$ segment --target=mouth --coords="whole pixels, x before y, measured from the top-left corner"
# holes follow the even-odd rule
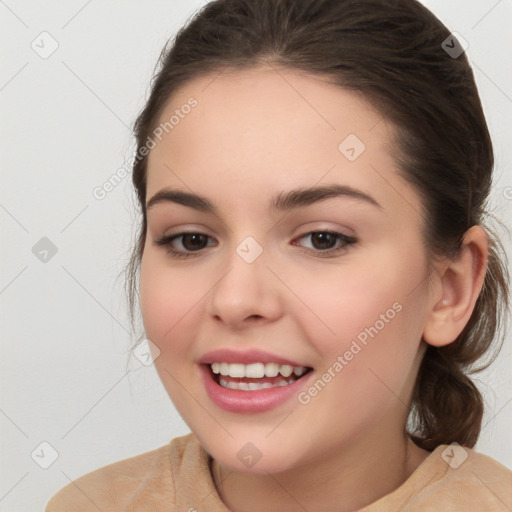
[[[199,367],[207,394],[213,403],[228,412],[252,414],[265,412],[275,408],[293,399],[306,384],[313,374],[313,368],[305,366],[294,366],[277,362],[252,362],[248,364],[215,361],[210,363],[201,363]]]
[[[211,372],[214,382],[220,386],[227,389],[243,391],[256,391],[278,387],[287,386],[295,382],[313,370],[309,367],[288,365],[275,362],[265,363],[260,362],[248,364],[220,362],[214,362],[208,365]]]

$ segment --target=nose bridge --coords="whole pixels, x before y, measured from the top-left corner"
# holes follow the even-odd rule
[[[269,263],[269,253],[254,237],[248,236],[232,250],[230,256],[226,258],[226,270],[221,278],[211,291],[208,307],[209,314],[222,320],[226,323],[236,325],[242,323],[247,319],[256,317],[271,320],[277,318],[281,313],[281,302],[279,296],[278,284],[273,275],[267,267]]]

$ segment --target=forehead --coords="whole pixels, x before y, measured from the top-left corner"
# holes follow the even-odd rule
[[[332,83],[327,77],[315,76],[296,70],[268,67],[216,73],[199,77],[187,83],[172,95],[159,119],[163,134],[149,154],[147,197],[164,187],[188,188],[204,195],[213,194],[223,186],[223,194],[241,196],[247,191],[246,203],[293,187],[310,187],[323,181],[335,182],[365,190],[378,188],[377,194],[384,202],[396,200],[396,195],[411,194],[410,186],[397,175],[392,146],[393,128],[374,108],[359,95]],[[169,129],[169,120],[173,117],[175,121]],[[194,108],[183,107],[194,103]]]
[[[326,143],[332,146],[331,142],[352,133],[368,139],[373,128],[382,121],[382,117],[358,94],[343,89],[324,76],[316,76],[296,70],[270,67],[262,67],[257,69],[224,71],[199,77],[188,82],[172,95],[160,116],[159,122],[162,126],[192,98],[197,101],[197,106],[171,130],[177,151],[180,135],[187,136],[192,132],[198,144],[206,144],[211,141],[218,143],[229,143],[230,139],[238,144],[265,147],[275,146],[282,142],[296,142],[294,146],[309,141],[308,147],[317,147],[318,139],[327,136]],[[382,123],[381,130],[377,130],[372,138],[372,143],[379,137],[388,137],[390,127],[388,123]]]

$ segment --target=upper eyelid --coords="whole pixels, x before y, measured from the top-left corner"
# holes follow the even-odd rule
[[[349,238],[354,238],[356,237],[340,229],[330,228],[322,228],[318,229],[310,229],[300,234],[294,236],[294,239],[302,238],[313,233],[328,233],[340,235]],[[214,236],[209,234],[206,232],[199,229],[196,230],[193,229],[185,231],[178,231],[174,233],[167,234],[163,234],[154,238],[160,239],[164,238],[168,239],[172,239],[189,234],[197,234],[206,236],[210,238],[215,238]]]
[[[353,243],[359,240],[355,236],[349,235],[340,230],[330,229],[313,229],[296,236],[291,240],[294,242],[305,238],[312,235],[314,233],[328,233],[337,236],[338,240],[346,241],[349,240]],[[216,238],[204,232],[191,230],[192,231],[183,231],[159,237],[153,242],[157,245],[165,245],[169,244],[175,240],[187,235],[192,235],[196,234],[205,236],[209,239],[213,240]],[[196,252],[198,253],[210,246],[208,246],[203,249],[196,251],[183,251],[184,254],[192,254]],[[319,252],[327,252],[331,249],[324,251],[316,250]]]

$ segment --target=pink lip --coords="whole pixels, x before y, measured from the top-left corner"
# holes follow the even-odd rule
[[[268,352],[262,351],[258,349],[253,349],[242,351],[237,351],[229,349],[218,349],[204,354],[198,361],[199,364],[210,364],[214,362],[238,363],[243,364],[248,364],[260,362],[263,363],[277,363],[281,365],[288,365],[296,367],[301,366],[307,367],[308,365],[299,363]]]
[[[199,370],[208,396],[217,406],[229,412],[251,414],[265,412],[277,407],[296,396],[312,376],[313,372],[309,372],[291,384],[259,390],[251,391],[234,390],[220,386],[215,379],[209,365],[213,362],[219,362],[249,364],[257,362],[267,363],[272,362],[294,366],[307,366],[288,359],[258,350],[236,351],[226,349],[209,352],[199,359]]]

